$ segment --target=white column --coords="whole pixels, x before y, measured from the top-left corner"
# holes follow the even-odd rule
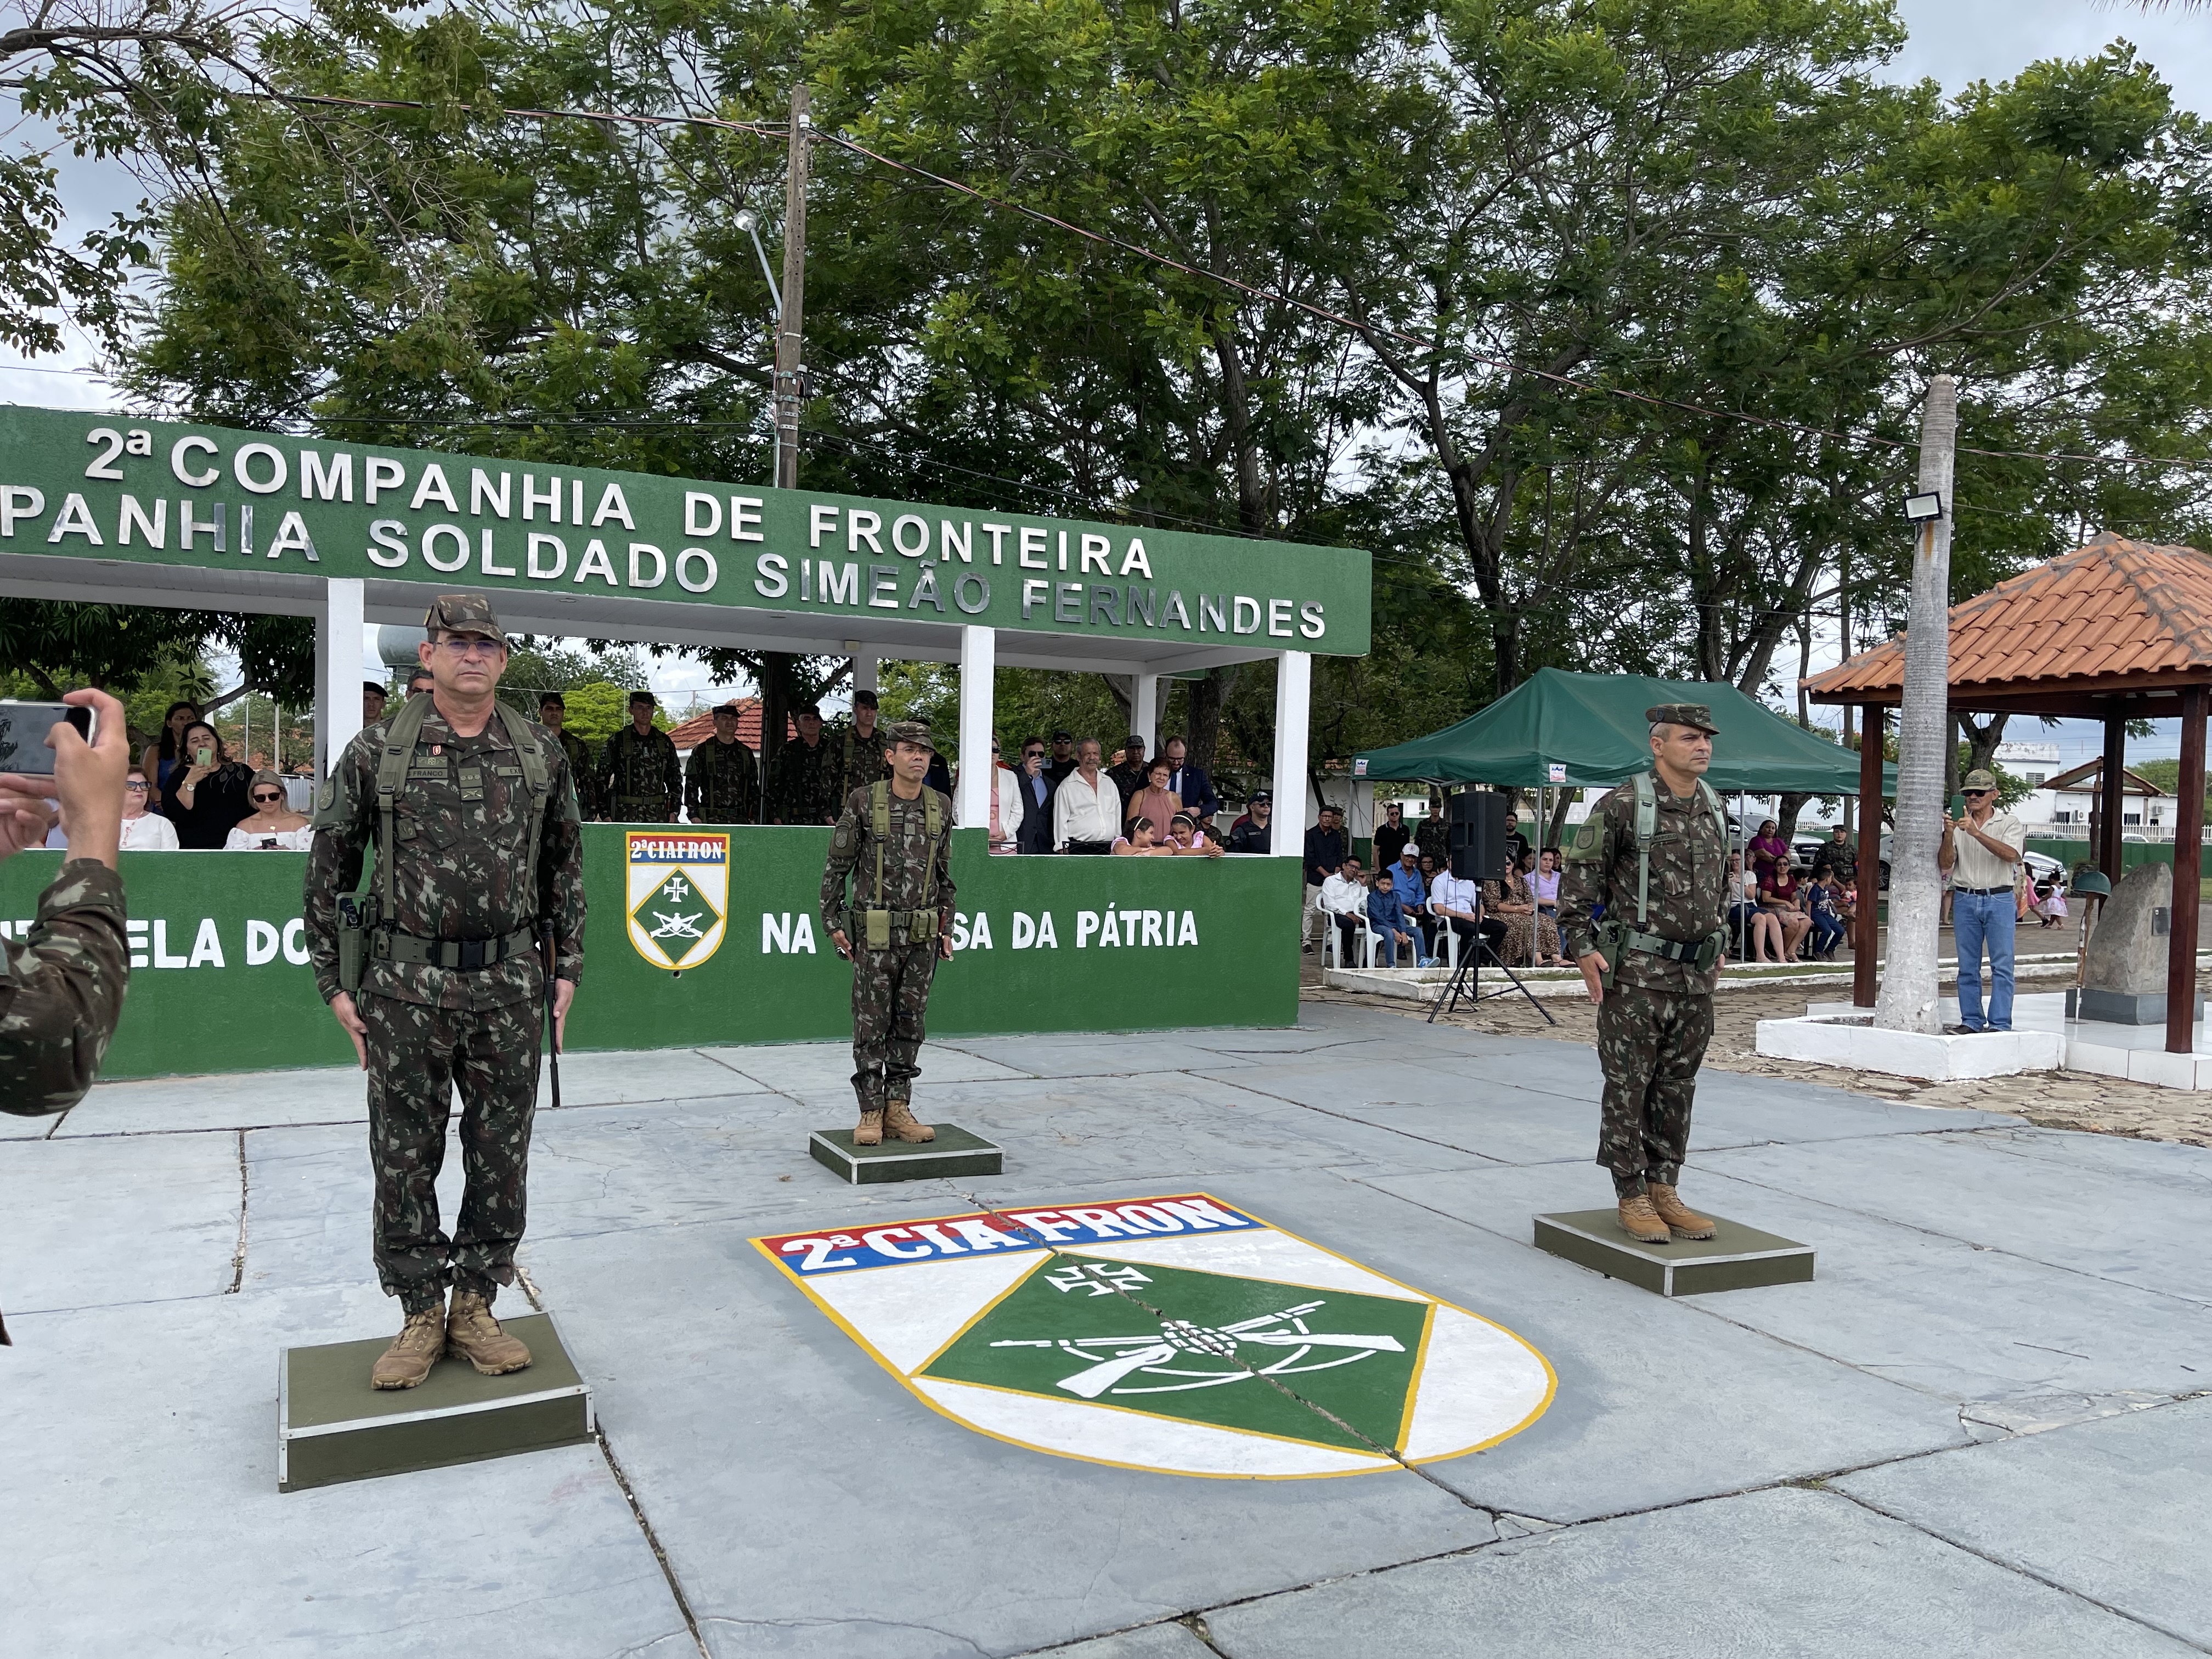
[[[1274,807],[1270,852],[1278,856],[1302,857],[1304,832],[1307,827],[1307,772],[1311,669],[1310,653],[1285,650],[1278,659],[1273,776]]]
[[[992,793],[995,788],[994,766],[991,752],[995,659],[995,629],[988,627],[962,626],[961,634],[958,736],[958,776],[955,804],[955,822],[963,827],[988,827]]]
[[[1132,677],[1132,732],[1144,738],[1147,759],[1161,755],[1161,748],[1158,733],[1159,676],[1135,672]]]
[[[362,579],[329,578],[325,603],[317,618],[317,699],[314,724],[317,775],[327,778],[333,761],[361,728],[362,692],[364,678],[362,640],[365,615],[365,581]]]
[[[878,660],[874,655],[857,656],[851,658],[851,672],[852,689],[855,691],[865,690],[872,692],[879,690],[878,678]]]

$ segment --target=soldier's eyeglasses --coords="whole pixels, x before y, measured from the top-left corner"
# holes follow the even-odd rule
[[[504,653],[505,647],[503,641],[478,636],[449,636],[439,641],[441,647],[452,656],[460,658],[496,656]]]

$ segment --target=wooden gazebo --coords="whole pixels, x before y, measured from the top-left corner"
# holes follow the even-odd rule
[[[2126,721],[2179,716],[2183,726],[2173,844],[2176,878],[2168,953],[2166,1050],[2185,1054],[2191,1050],[2203,815],[2208,691],[2212,690],[2212,556],[2188,547],[2150,545],[2106,534],[1951,609],[1949,624],[1949,705],[1954,710],[2095,719],[2104,723],[2104,744],[2094,860],[2111,881],[2120,878]],[[1862,801],[1880,799],[1885,714],[1900,702],[1905,653],[1902,635],[1803,682],[1811,701],[1863,709]],[[1860,905],[1853,993],[1856,1004],[1874,1006],[1878,905]]]

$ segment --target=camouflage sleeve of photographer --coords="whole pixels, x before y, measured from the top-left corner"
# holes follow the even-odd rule
[[[52,1115],[74,1106],[93,1083],[118,1020],[127,983],[129,962],[123,882],[116,871],[90,859],[69,861],[39,900],[38,914],[27,941],[0,940],[0,1110],[20,1115]]]

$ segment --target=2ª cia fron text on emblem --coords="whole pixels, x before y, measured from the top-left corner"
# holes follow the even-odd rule
[[[757,1246],[883,1365],[932,1407],[983,1433],[1058,1455],[1187,1474],[1288,1479],[1359,1473],[1463,1455],[1515,1433],[1543,1413],[1554,1389],[1549,1364],[1521,1338],[1480,1316],[1366,1268],[1206,1194],[1051,1208],[1015,1208],[755,1240]]]

